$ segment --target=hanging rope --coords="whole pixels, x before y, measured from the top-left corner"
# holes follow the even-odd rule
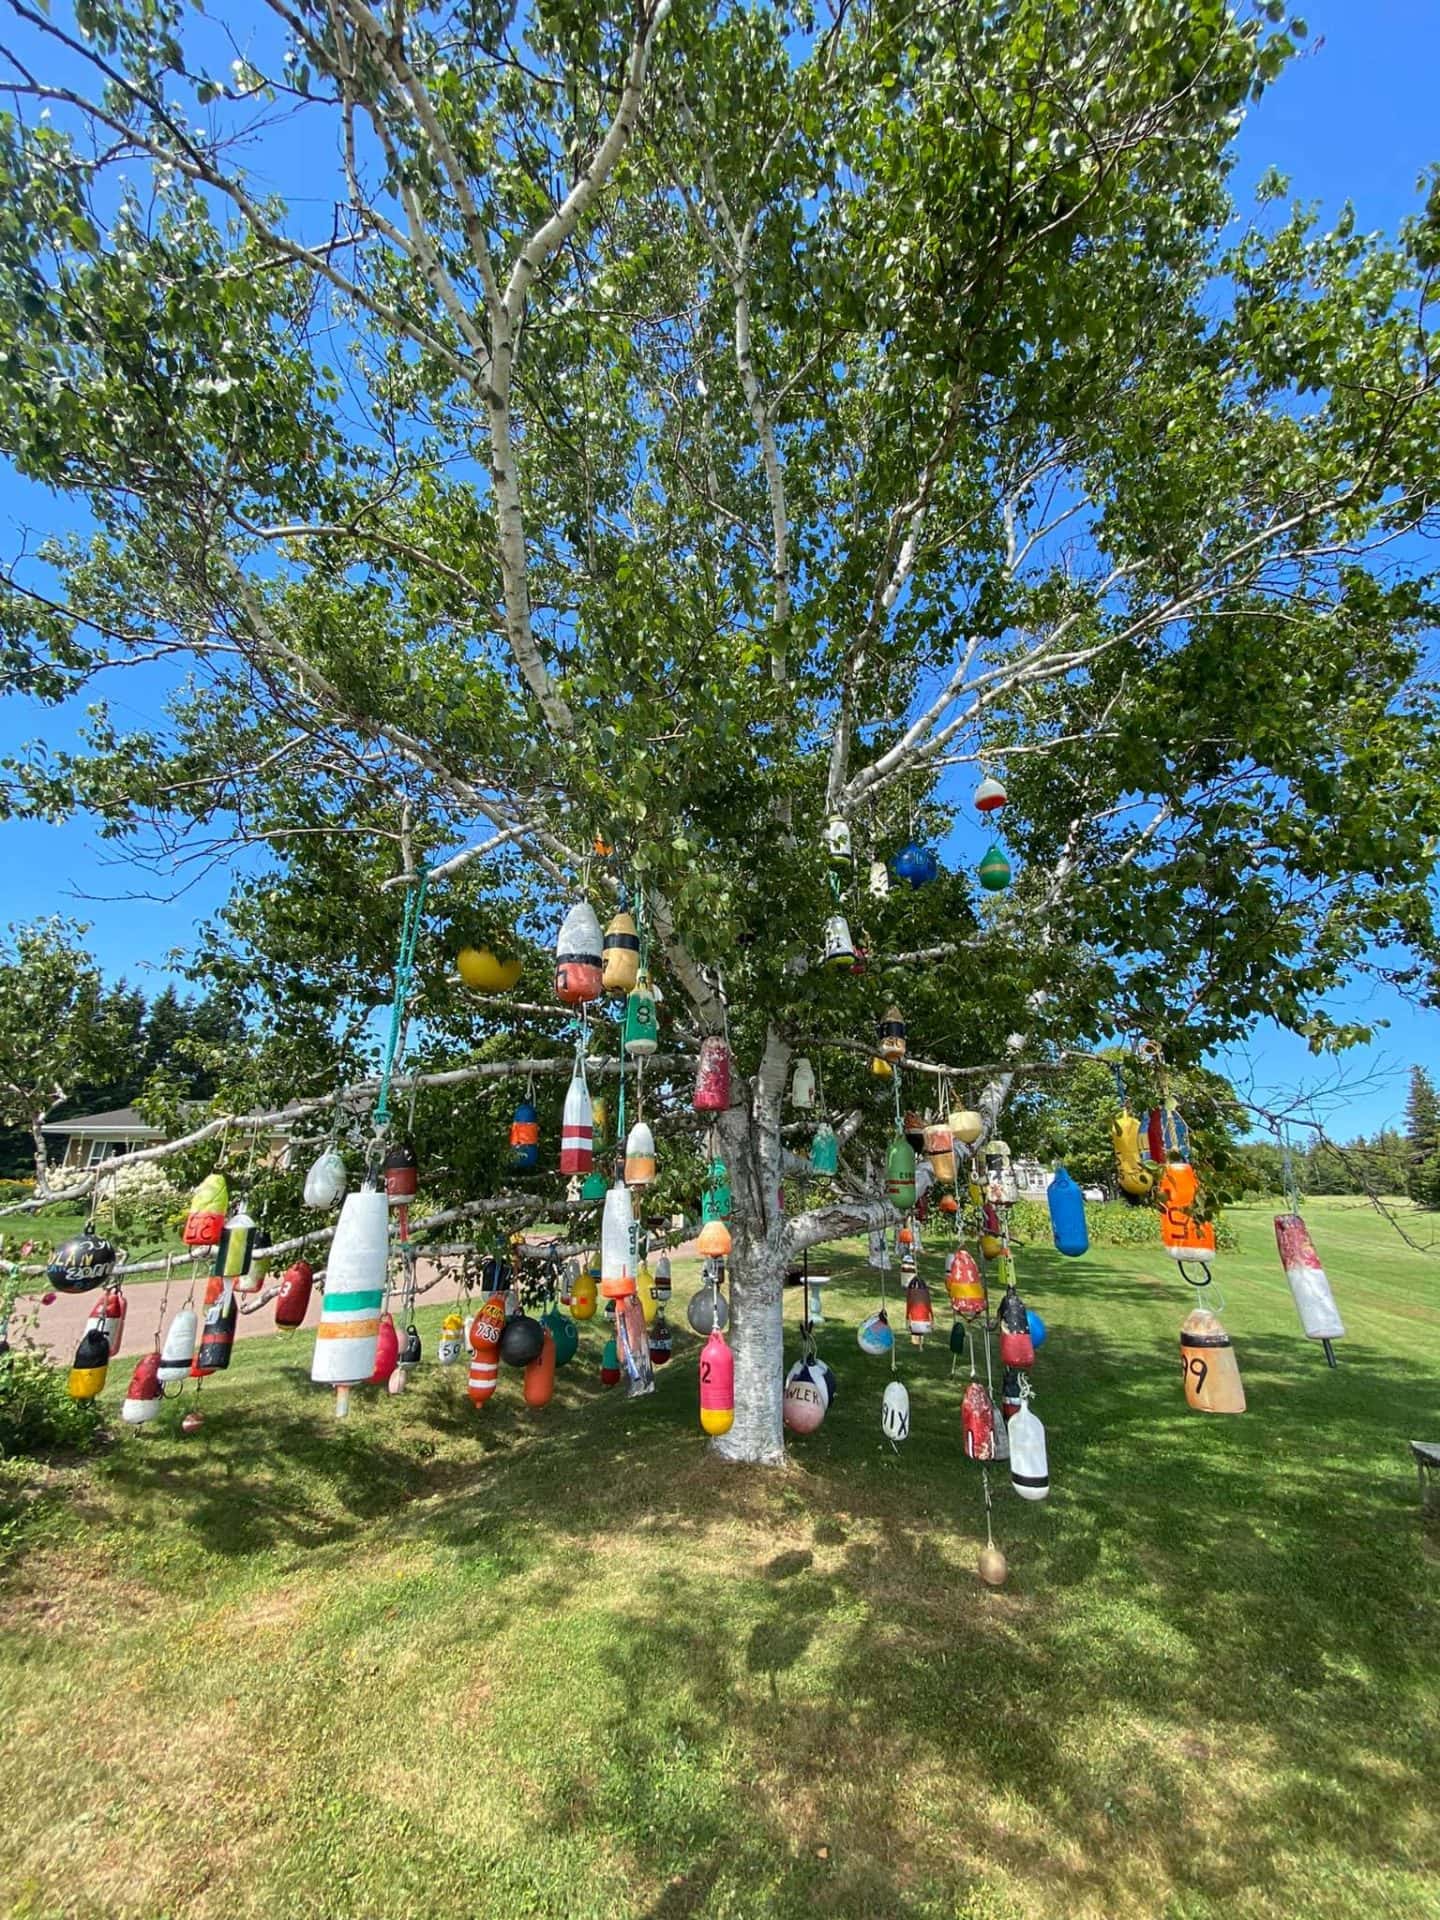
[[[378,1095],[372,1116],[373,1125],[377,1136],[387,1130],[390,1119],[390,1087],[412,983],[414,957],[418,940],[429,876],[428,866],[422,861],[406,895],[395,975],[390,1025],[384,1055]]]

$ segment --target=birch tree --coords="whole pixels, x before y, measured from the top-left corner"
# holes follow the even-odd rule
[[[0,133],[0,436],[20,472],[74,501],[74,538],[14,558],[0,628],[13,678],[51,699],[145,663],[175,663],[168,725],[129,733],[102,706],[78,749],[37,748],[10,766],[7,805],[50,815],[80,806],[164,873],[254,848],[206,963],[243,979],[295,1062],[302,1033],[320,1059],[340,1008],[381,999],[406,876],[429,860],[435,921],[421,971],[429,1035],[495,1047],[531,1016],[458,1009],[442,936],[476,917],[540,943],[578,889],[634,888],[678,1055],[727,1025],[741,1070],[719,1134],[732,1181],[737,1420],[721,1451],[748,1461],[781,1456],[781,1282],[803,1249],[891,1218],[874,1174],[888,1121],[866,1078],[875,1017],[892,997],[908,1012],[920,1106],[948,1067],[995,1113],[1015,1080],[1107,1035],[1146,1032],[1184,1060],[1270,1014],[1328,1046],[1356,1036],[1325,1020],[1325,992],[1367,965],[1423,992],[1436,956],[1428,888],[1440,824],[1423,548],[1440,468],[1429,290],[1440,248],[1436,192],[1393,238],[1322,227],[1275,182],[1242,220],[1227,190],[1236,127],[1305,32],[1278,7],[1020,0],[1008,7],[639,3],[530,6],[266,0],[244,42],[168,0],[12,1]],[[993,902],[953,862],[931,887],[843,896],[870,963],[862,976],[817,966],[831,890],[825,823],[847,822],[864,868],[915,835],[941,842],[983,770],[1003,771],[1016,886]],[[786,1213],[787,1080],[796,1051],[816,1053],[848,1144],[837,1187]]]

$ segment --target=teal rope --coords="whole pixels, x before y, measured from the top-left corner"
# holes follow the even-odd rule
[[[389,1094],[405,1009],[410,994],[413,976],[413,965],[429,878],[429,867],[421,861],[416,877],[406,895],[396,972],[389,1033],[385,1051],[378,1098],[372,1117],[377,1132],[387,1127],[390,1119]]]

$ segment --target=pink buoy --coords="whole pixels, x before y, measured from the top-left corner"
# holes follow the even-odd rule
[[[694,1110],[700,1112],[723,1112],[730,1104],[731,1057],[729,1047],[723,1038],[711,1035],[702,1041],[697,1070],[693,1101]]]

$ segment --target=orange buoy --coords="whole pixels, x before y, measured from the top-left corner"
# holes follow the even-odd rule
[[[960,1247],[952,1255],[947,1272],[946,1285],[953,1312],[961,1318],[974,1318],[984,1314],[986,1301],[985,1286],[976,1262],[967,1249]]]
[[[506,1314],[503,1296],[495,1292],[486,1299],[471,1321],[468,1334],[471,1354],[467,1385],[468,1396],[477,1407],[483,1406],[494,1393],[498,1384],[499,1356],[499,1342],[505,1326]]]
[[[1216,1237],[1213,1223],[1196,1221],[1193,1210],[1199,1193],[1198,1177],[1187,1162],[1166,1164],[1158,1178],[1161,1198],[1161,1239],[1168,1253],[1178,1262],[1192,1261],[1207,1265],[1212,1261],[1216,1250]]]
[[[528,1406],[538,1409],[548,1405],[553,1395],[556,1369],[556,1342],[548,1327],[543,1330],[542,1348],[537,1357],[526,1365],[523,1376],[523,1397]]]

